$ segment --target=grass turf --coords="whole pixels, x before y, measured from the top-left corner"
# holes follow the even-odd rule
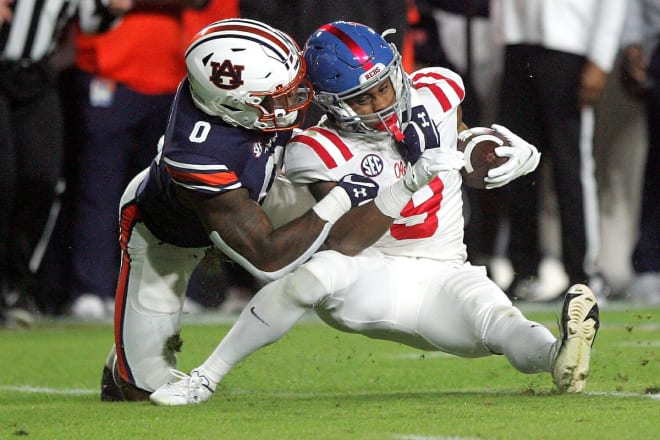
[[[442,354],[421,352],[398,344],[335,331],[313,319],[303,320],[282,340],[250,356],[227,376],[210,401],[200,406],[166,408],[143,403],[102,403],[99,399],[100,375],[103,362],[112,342],[111,324],[94,325],[66,322],[42,322],[36,329],[0,331],[0,439],[28,438],[35,439],[239,439],[243,438],[294,439],[571,439],[653,439],[660,431],[660,309],[639,309],[623,306],[601,311],[602,324],[592,356],[592,371],[586,394],[563,395],[556,392],[549,374],[525,375],[517,372],[500,356],[477,359],[463,359]],[[186,371],[203,361],[229,327],[227,323],[199,323],[187,318],[182,333],[184,344],[179,366]],[[538,308],[525,311],[527,316],[556,329],[556,310]]]

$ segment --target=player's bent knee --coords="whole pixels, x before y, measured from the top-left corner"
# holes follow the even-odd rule
[[[283,294],[291,301],[301,306],[310,307],[318,301],[318,300],[328,293],[315,275],[304,267],[300,267],[295,272],[288,275],[283,279],[284,285]]]
[[[324,251],[318,253],[308,262],[301,267],[313,274],[317,280],[324,288],[327,293],[336,292],[346,288],[354,283],[357,279],[359,275],[359,271],[358,264],[355,258],[347,256],[335,251]]]

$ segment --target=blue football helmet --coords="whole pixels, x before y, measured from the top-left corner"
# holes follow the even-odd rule
[[[307,75],[314,88],[314,102],[333,118],[338,125],[344,129],[358,132],[373,133],[389,133],[399,140],[402,136],[401,125],[405,123],[403,119],[410,114],[410,81],[403,69],[400,55],[394,44],[389,43],[383,38],[390,30],[380,35],[367,26],[352,22],[338,21],[321,26],[307,40],[303,53],[307,66]],[[364,115],[357,115],[351,108],[346,101],[367,91],[386,79],[390,79],[397,98],[392,105],[375,113]]]

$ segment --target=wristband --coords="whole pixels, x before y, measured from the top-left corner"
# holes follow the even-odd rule
[[[374,202],[378,209],[385,215],[394,219],[398,218],[402,209],[403,209],[410,199],[413,193],[413,192],[405,186],[405,179],[401,179],[390,186],[381,189],[374,200]]]
[[[325,197],[315,204],[312,208],[318,217],[331,224],[334,224],[340,217],[351,209],[351,202],[350,198],[344,189],[336,185]]]

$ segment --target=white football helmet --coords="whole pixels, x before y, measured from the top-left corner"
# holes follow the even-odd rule
[[[192,96],[196,106],[209,115],[218,116],[231,125],[264,131],[273,131],[289,129],[299,126],[303,121],[305,112],[312,99],[311,84],[305,79],[306,66],[299,47],[292,38],[283,32],[255,20],[241,19],[226,19],[208,25],[194,37],[186,52],[185,57]]]

